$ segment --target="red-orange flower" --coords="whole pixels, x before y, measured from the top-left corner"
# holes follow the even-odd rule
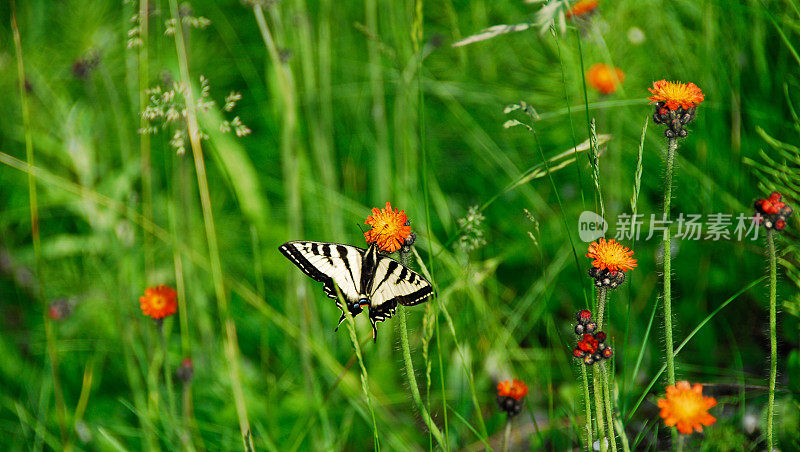
[[[712,397],[702,396],[702,384],[690,385],[689,381],[681,381],[666,388],[666,398],[658,400],[658,406],[661,410],[660,415],[664,420],[666,426],[670,427],[675,426],[681,434],[690,434],[695,430],[702,433],[703,426],[709,426],[716,422],[715,418],[706,411],[717,404],[716,400]]]
[[[497,393],[499,397],[510,397],[517,401],[519,401],[527,395],[529,390],[528,386],[522,381],[514,378],[513,381],[505,380],[498,383],[497,388]]]
[[[693,83],[671,82],[665,80],[654,82],[653,87],[648,89],[654,96],[648,97],[649,103],[664,102],[665,107],[671,110],[676,110],[680,107],[687,110],[696,106],[704,100],[704,95],[701,89]]]
[[[139,298],[140,306],[143,314],[156,320],[165,318],[176,313],[177,309],[177,294],[175,290],[168,286],[164,285],[146,288],[144,295]]]
[[[616,91],[619,84],[620,84],[624,81],[625,75],[621,69],[612,67],[603,63],[596,63],[587,70],[587,76],[589,84],[592,88],[603,94],[610,94]]]
[[[592,242],[589,246],[586,256],[593,259],[592,266],[598,269],[606,269],[611,272],[624,271],[630,270],[637,266],[637,260],[632,257],[633,251],[612,239],[608,241],[601,237],[598,242]]]
[[[567,18],[577,17],[585,15],[593,12],[599,5],[599,1],[595,0],[582,0],[575,3],[571,9],[566,14]]]
[[[393,210],[389,202],[386,202],[385,209],[372,208],[372,215],[368,216],[365,224],[372,226],[370,230],[364,233],[365,238],[367,243],[376,243],[379,249],[386,252],[393,252],[399,249],[403,244],[406,238],[411,235],[411,229],[408,223],[407,217],[404,211]]]

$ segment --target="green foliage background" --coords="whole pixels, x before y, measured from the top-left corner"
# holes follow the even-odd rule
[[[251,3],[195,0],[182,11],[211,20],[208,28],[185,27],[191,83],[197,93],[203,75],[217,104],[199,119],[209,139],[202,141],[226,291],[240,351],[238,384],[243,388],[255,447],[270,450],[363,450],[373,447],[372,423],[347,331],[332,332],[340,311],[318,288],[276,251],[286,240],[307,239],[364,245],[360,226],[372,208],[389,202],[406,211],[419,238],[416,248],[439,288],[437,302],[406,309],[416,377],[425,403],[453,449],[498,446],[506,417],[495,408],[496,382],[515,376],[529,383],[528,410],[515,421],[515,447],[560,450],[579,447],[583,412],[578,368],[571,356],[573,314],[592,298],[584,245],[576,236],[580,212],[599,209],[587,153],[549,177],[538,177],[504,192],[528,170],[548,159],[588,139],[587,116],[596,119],[598,133],[613,135],[600,158],[600,180],[608,219],[630,211],[641,131],[651,112],[646,88],[659,79],[693,81],[707,96],[678,151],[673,213],[750,213],[753,200],[779,188],[795,206],[800,202],[797,104],[800,81],[800,11],[794,0],[606,1],[588,25],[562,35],[530,29],[455,49],[451,43],[492,25],[531,22],[539,6],[516,1],[378,1],[284,0],[264,5],[265,24],[277,48],[270,54]],[[38,0],[16,4],[29,103],[42,249],[38,261],[33,247],[25,143],[10,4],[0,5],[0,207],[0,437],[7,450],[134,450],[139,449],[240,450],[242,445],[229,375],[191,149],[179,156],[170,145],[171,128],[150,137],[152,216],[149,223],[139,127],[142,89],[181,79],[174,37],[163,33],[170,14],[168,1],[151,1],[147,80],[139,78],[140,47],[127,48],[138,4],[116,0]],[[705,324],[678,357],[678,377],[702,384],[720,403],[712,412],[719,422],[689,440],[693,448],[762,450],[768,350],[766,286],[758,284]],[[663,380],[645,392],[663,362],[660,309],[647,333],[660,290],[659,240],[640,240],[630,245],[640,261],[623,288],[611,294],[609,333],[615,344],[616,400],[632,444],[655,451],[668,447],[669,436],[660,423],[654,400],[663,392]],[[715,307],[766,273],[762,239],[755,241],[680,241],[673,256],[675,339],[680,343]],[[383,450],[435,449],[412,398],[400,350],[397,318],[380,325],[378,343],[370,342],[368,321],[355,319]],[[797,214],[780,240],[778,434],[783,450],[796,450],[800,392]],[[164,322],[166,357],[162,372],[158,328],[139,311],[138,298],[149,285],[179,283],[175,265],[181,269],[185,312]],[[644,144],[638,213],[659,213],[663,193],[663,131],[650,120]],[[466,210],[501,193],[483,212],[486,245],[467,254],[454,246]],[[599,61],[614,64],[626,72],[623,86],[609,97],[585,90],[581,70]],[[522,101],[536,109],[535,136],[521,127],[504,129],[504,106]],[[44,322],[50,324],[65,408],[61,431]],[[253,133],[243,137],[217,132],[220,118],[238,115]],[[62,321],[48,321],[47,305],[62,297],[75,307]],[[191,385],[182,385],[172,373],[188,355],[195,365]],[[233,114],[222,111],[223,98],[233,90],[243,95]],[[628,38],[634,26],[645,34],[643,43]]]

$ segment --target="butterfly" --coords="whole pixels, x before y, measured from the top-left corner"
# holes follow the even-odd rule
[[[431,284],[422,276],[396,261],[379,253],[374,243],[367,249],[341,244],[310,241],[289,241],[280,246],[279,251],[283,254],[308,276],[324,285],[323,289],[327,296],[335,300],[342,313],[335,332],[346,317],[344,310],[345,306],[353,317],[361,313],[365,307],[369,309],[369,318],[372,324],[373,340],[377,341],[377,331],[376,324],[392,317],[398,305],[411,306],[425,302],[434,293]],[[343,307],[339,297],[340,292],[346,305]]]

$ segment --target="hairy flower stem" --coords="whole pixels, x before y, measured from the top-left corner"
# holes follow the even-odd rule
[[[597,426],[597,434],[600,445],[601,452],[606,452],[608,449],[608,442],[606,439],[606,435],[602,391],[602,387],[599,369],[600,363],[598,363],[593,374],[593,391],[595,402],[595,407]]]
[[[777,272],[777,267],[776,263],[777,259],[774,241],[774,230],[768,230],[766,237],[767,242],[770,266],[769,283],[769,314],[770,336],[770,370],[768,400],[767,439],[768,451],[774,450],[773,422],[774,418],[774,403],[777,368],[776,298]]]
[[[597,307],[597,329],[598,331],[602,330],[603,325],[604,321],[604,316],[605,306],[607,298],[607,287],[600,287],[597,291],[596,299]]]
[[[439,446],[446,450],[444,441],[441,432],[431,418],[423,403],[417,383],[410,351],[407,328],[407,323],[405,309],[401,308],[398,311],[400,323],[401,344],[406,371],[407,376],[411,390],[413,399],[419,410],[423,419]]]
[[[602,383],[604,394],[604,406],[607,425],[607,431],[612,447],[612,451],[616,452],[617,448],[614,430],[613,403],[610,394],[610,386],[612,382],[611,373],[607,371],[606,362],[600,362],[602,374]],[[598,331],[602,328],[604,321],[604,314],[608,290],[605,286],[598,289],[597,298]]]
[[[664,235],[663,266],[663,278],[664,320],[665,351],[667,366],[668,384],[674,386],[675,382],[674,350],[672,332],[671,289],[671,233],[668,229]],[[669,138],[668,143],[665,179],[665,190],[663,211],[664,221],[668,221],[670,216],[670,210],[674,161],[677,148],[677,138]],[[671,427],[673,444],[675,445],[677,437],[676,429]]]
[[[592,419],[591,410],[591,400],[589,391],[588,378],[586,367],[582,362],[580,365],[583,385],[584,399],[584,403],[586,411],[586,439],[587,451],[592,451],[593,437]]]
[[[603,451],[607,450],[608,444],[603,439],[604,435],[608,435],[608,443],[613,443],[613,450],[616,451],[616,445],[613,439],[612,419],[608,403],[610,402],[607,397],[603,398],[603,389],[605,385],[604,376],[601,372],[605,362],[600,362],[595,366],[594,373],[594,392],[598,426],[598,435],[601,441],[600,446]],[[604,316],[605,306],[607,298],[607,287],[599,287],[596,295],[597,317],[597,327],[598,331],[602,329]],[[604,423],[604,417],[606,418]]]
[[[511,433],[511,425],[512,419],[510,415],[507,415],[506,422],[503,439],[502,446],[501,448],[502,452],[507,452],[509,445]]]
[[[606,362],[600,362],[600,369],[602,373],[602,379],[604,394],[607,425],[607,431],[613,452],[617,452],[616,438],[614,432],[614,420],[612,406],[612,400],[610,396],[611,372],[607,370]]]

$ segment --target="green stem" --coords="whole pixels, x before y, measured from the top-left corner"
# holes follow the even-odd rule
[[[630,447],[629,442],[625,433],[624,427],[620,419],[616,418],[614,421],[614,425],[616,430],[616,432],[620,439],[622,446],[623,452],[630,452]]]
[[[139,110],[143,111],[148,101],[146,90],[148,89],[149,75],[148,43],[149,25],[149,0],[140,0],[138,16],[140,45],[138,58],[139,64]],[[148,220],[152,219],[152,171],[150,137],[149,133],[139,133],[141,167],[142,201],[142,216]],[[149,275],[153,270],[154,255],[153,250],[153,242],[151,234],[143,233],[143,243],[145,270],[145,275]],[[140,116],[140,126],[143,130],[148,124],[146,117]]]
[[[507,452],[509,445],[511,433],[511,421],[512,419],[510,415],[507,415],[505,428],[501,450],[503,452]]]
[[[595,407],[597,426],[597,434],[600,445],[601,452],[606,452],[608,449],[608,444],[606,438],[603,404],[602,390],[600,374],[598,368],[600,364],[598,363],[593,374],[593,391],[595,402]]]
[[[564,62],[560,47],[559,34],[552,29],[551,28],[552,34],[555,39],[561,71],[562,84],[568,119],[569,121],[573,148],[577,150],[578,145],[573,122],[569,96],[568,95],[566,74]],[[577,163],[578,158],[576,155],[576,167],[578,176],[579,188],[583,208],[585,211],[585,201],[583,189],[583,178],[581,170],[581,164]]]
[[[348,309],[344,309],[344,312],[347,318],[350,336],[358,361],[361,371],[361,377],[362,389],[364,393],[370,413],[373,426],[374,446],[375,451],[380,451],[380,445],[376,418],[369,390],[368,381],[368,373],[363,361],[361,350],[356,336],[354,320]]]
[[[161,358],[161,370],[163,374],[167,395],[167,399],[168,417],[167,422],[163,422],[168,432],[170,432],[170,439],[175,436],[179,436],[172,431],[175,425],[174,421],[176,418],[176,409],[173,389],[172,370],[169,365],[168,346],[167,338],[164,332],[163,328],[159,328],[159,342]]]
[[[16,17],[16,6],[13,0],[11,4],[11,22],[15,51],[17,58],[18,86],[19,90],[21,111],[23,122],[25,141],[31,226],[31,234],[35,260],[34,269],[39,290],[34,291],[42,303],[43,322],[56,406],[56,411],[62,444],[63,448],[69,448],[66,421],[66,408],[58,371],[59,365],[55,332],[51,320],[48,315],[49,308],[44,288],[44,280],[41,274],[41,245],[36,178],[33,173],[34,161],[34,150],[32,136],[32,131],[26,86],[26,81],[21,40]]]
[[[610,379],[609,374],[606,370],[605,362],[600,363],[602,375],[601,383],[604,394],[604,407],[606,419],[606,424],[607,432],[611,446],[613,452],[617,451],[616,439],[614,433],[614,419],[612,409],[612,402],[609,389]],[[597,306],[598,304],[597,316],[598,332],[602,328],[604,320],[604,312],[607,299],[607,293],[608,289],[605,287],[599,287],[597,294]]]
[[[603,451],[607,450],[608,446],[603,440],[603,435],[608,435],[608,443],[613,443],[613,450],[616,451],[616,445],[614,441],[613,429],[611,427],[612,418],[608,404],[608,397],[603,398],[604,380],[604,375],[601,374],[604,368],[604,363],[600,362],[595,364],[594,375],[594,392],[598,426],[598,434],[601,444],[600,446]],[[607,287],[599,287],[596,295],[597,315],[597,330],[600,331],[603,325],[604,313],[607,296]]]
[[[602,329],[603,325],[605,306],[607,298],[607,288],[605,287],[598,288],[596,297],[597,301],[597,330],[599,331]]]
[[[364,5],[366,28],[374,35],[366,39],[369,65],[369,79],[372,104],[370,110],[375,129],[375,150],[371,153],[375,156],[372,161],[373,175],[371,179],[371,190],[377,202],[385,202],[391,192],[390,177],[392,165],[389,142],[390,138],[386,115],[386,110],[384,84],[378,21],[379,2],[375,0],[365,0]]]
[[[774,450],[773,422],[774,418],[774,406],[775,390],[777,370],[777,340],[776,309],[777,259],[774,241],[774,231],[770,229],[767,233],[767,241],[770,265],[769,296],[770,352],[770,369],[769,384],[768,407],[767,435],[768,451]]]
[[[217,300],[218,310],[225,331],[224,344],[229,374],[244,450],[249,452],[254,449],[243,389],[240,377],[238,343],[235,323],[230,315],[215,227],[205,164],[201,142],[201,133],[197,117],[196,104],[189,71],[187,49],[183,34],[177,0],[169,0],[172,18],[176,21],[175,32],[175,42],[181,80],[185,87],[185,95],[187,115],[187,122],[201,203],[211,270]]]
[[[428,260],[432,285],[436,288],[436,282],[433,276],[434,272],[433,235],[431,228],[431,207],[428,162],[428,155],[426,143],[425,100],[422,82],[423,70],[424,50],[419,48],[419,41],[415,46],[417,57],[418,120],[419,126],[419,144],[422,156],[422,177],[425,211],[425,221],[428,249]],[[443,364],[439,318],[439,313],[442,312],[447,315],[446,307],[440,303],[438,296],[434,294],[431,301],[434,305],[434,324],[441,389],[445,450],[450,450],[447,394],[445,382],[445,369]],[[475,404],[479,422],[484,439],[488,436],[485,423],[476,396],[472,374],[464,361],[464,365],[470,386],[470,391]],[[419,35],[422,35],[423,17],[422,5],[420,1],[417,5],[417,15],[419,23]],[[460,349],[457,339],[453,337],[456,348]],[[424,263],[418,257],[420,263],[424,268]],[[408,334],[403,327],[403,334]]]
[[[148,415],[148,422],[153,429],[162,418],[160,410],[161,399],[159,388],[159,376],[163,359],[161,350],[155,350],[147,368],[146,385],[147,385]],[[157,452],[161,450],[160,445],[157,441],[157,439],[153,439],[154,443],[148,445],[148,447]],[[163,319],[154,320],[157,329],[159,330],[157,334],[161,334],[160,330],[163,328]],[[148,346],[152,344],[152,333],[148,332],[147,342]]]
[[[669,385],[675,384],[675,374],[673,354],[672,322],[671,303],[671,234],[668,230],[664,237],[664,261],[663,286],[665,334],[668,381]],[[675,153],[677,146],[677,138],[670,138],[668,144],[666,168],[664,205],[663,209],[665,221],[669,220],[670,211],[673,171]]]
[[[612,400],[610,396],[610,388],[611,378],[605,362],[601,362],[600,366],[603,378],[602,377],[602,382],[604,393],[607,427],[610,443],[611,441],[612,451],[616,452],[617,450],[616,438],[614,432],[614,420],[612,408]]]
[[[411,390],[413,399],[417,406],[421,414],[424,421],[433,435],[439,446],[446,450],[443,438],[440,431],[436,425],[432,420],[422,401],[418,386],[416,380],[415,373],[411,356],[408,338],[406,314],[405,309],[401,308],[398,311],[400,326],[401,343],[406,372]]]
[[[667,230],[664,236],[663,269],[664,328],[668,383],[670,385],[675,385],[674,350],[672,332],[671,287],[671,231]],[[674,161],[677,148],[677,138],[669,138],[668,144],[666,165],[664,206],[663,210],[664,216],[664,221],[668,221],[670,217],[670,210]],[[676,429],[671,427],[673,444],[675,444],[677,437]]]
[[[584,401],[586,412],[586,418],[585,422],[586,426],[586,439],[587,451],[593,450],[593,431],[592,426],[591,403],[591,399],[589,391],[588,378],[586,369],[586,365],[581,362],[580,364],[584,396]]]

